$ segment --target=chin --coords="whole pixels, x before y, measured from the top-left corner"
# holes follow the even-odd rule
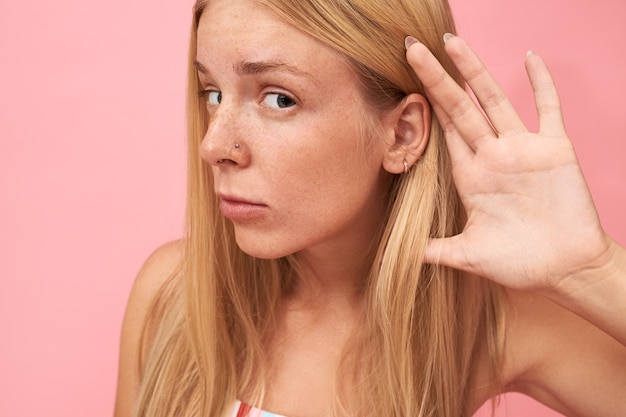
[[[283,257],[287,255],[288,254],[280,254],[272,253],[267,251],[252,249],[254,250],[249,250],[240,246],[240,248],[243,252],[252,257],[260,259],[269,260],[278,259]]]
[[[256,258],[269,260],[282,258],[295,252],[287,249],[287,248],[274,245],[262,239],[243,239],[236,235],[236,242],[239,249],[248,255]]]

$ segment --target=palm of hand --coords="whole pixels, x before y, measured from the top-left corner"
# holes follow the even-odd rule
[[[456,84],[422,44],[410,48],[407,59],[420,78],[446,135],[456,185],[469,219],[462,233],[456,236],[433,240],[427,248],[426,261],[446,265],[488,278],[511,288],[543,291],[553,289],[566,277],[591,266],[607,249],[608,241],[600,225],[594,205],[578,163],[573,147],[565,132],[557,93],[546,67],[537,55],[527,57],[527,70],[534,91],[540,124],[539,133],[529,133],[507,98],[476,56],[462,40],[455,38],[446,44],[446,49],[475,94],[482,108],[478,107],[465,91]]]
[[[570,141],[566,137],[550,138],[528,133],[521,133],[514,136],[495,139],[483,144],[473,156],[460,161],[454,166],[453,174],[464,205],[468,213],[468,221],[462,234],[453,239],[457,267],[495,280],[509,287],[528,289],[554,286],[573,269],[580,267],[597,255],[593,252],[601,251],[602,233],[596,213]]]

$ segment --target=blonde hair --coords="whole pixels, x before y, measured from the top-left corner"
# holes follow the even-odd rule
[[[474,371],[479,352],[488,351],[491,377],[497,385],[503,340],[503,324],[500,289],[482,280],[461,277],[452,269],[422,263],[427,239],[460,233],[466,219],[453,182],[442,129],[433,116],[429,146],[408,175],[397,176],[389,193],[388,219],[384,219],[379,242],[372,255],[370,273],[366,283],[363,324],[351,339],[338,371],[336,412],[362,416],[467,416]],[[199,83],[193,62],[196,57],[196,34],[201,14],[209,0],[198,0],[194,8],[189,57],[188,90],[188,126],[189,132],[187,225],[184,262],[157,297],[144,335],[151,348],[142,363],[143,377],[136,416],[222,416],[240,392],[246,392],[262,403],[267,372],[263,340],[275,323],[274,313],[281,297],[298,273],[293,259],[261,260],[246,255],[236,246],[232,226],[220,213],[212,189],[212,173],[197,152],[208,125],[203,102],[198,98]],[[363,93],[373,108],[380,112],[393,109],[408,93],[423,93],[423,88],[405,60],[404,37],[412,34],[427,46],[460,84],[461,80],[443,50],[442,35],[456,30],[446,0],[259,0],[284,20],[333,49],[348,60],[363,84]]]

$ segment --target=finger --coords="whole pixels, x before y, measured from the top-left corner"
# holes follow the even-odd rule
[[[463,139],[449,117],[441,107],[434,99],[430,99],[433,109],[445,136],[448,151],[453,167],[461,164],[465,160],[472,158],[475,153],[467,143]]]
[[[407,60],[422,83],[429,97],[438,102],[442,110],[447,114],[461,136],[474,151],[478,149],[483,141],[493,139],[495,135],[490,124],[464,89],[450,76],[427,48],[422,44],[418,42],[409,47],[407,51]]]
[[[505,136],[523,132],[527,130],[515,109],[505,93],[486,68],[480,59],[464,40],[456,36],[448,37],[445,47],[446,51],[463,77],[467,82],[497,133],[501,136]]]
[[[526,68],[533,91],[539,120],[539,133],[547,136],[558,137],[566,136],[560,100],[553,80],[543,60],[536,54],[529,52],[526,59]]]

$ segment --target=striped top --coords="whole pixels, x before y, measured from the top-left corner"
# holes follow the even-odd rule
[[[258,409],[250,406],[240,401],[236,401],[232,412],[229,416],[236,417],[286,417],[281,415],[280,415]]]

